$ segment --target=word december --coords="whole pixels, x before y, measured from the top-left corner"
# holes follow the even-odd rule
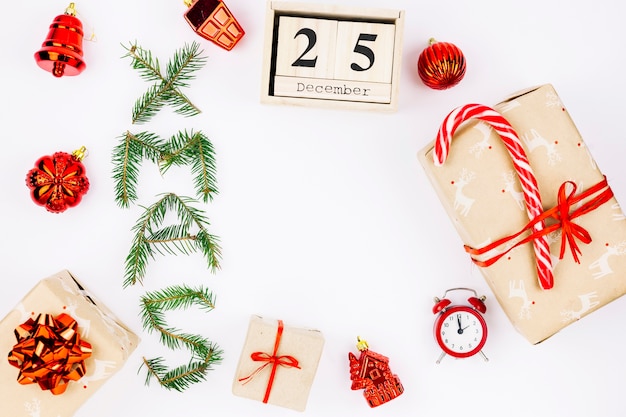
[[[305,84],[301,82],[297,82],[297,92],[312,92],[320,94],[322,93],[344,95],[357,95],[368,96],[368,92],[372,90],[368,88],[354,87],[351,88],[345,85],[341,86]]]

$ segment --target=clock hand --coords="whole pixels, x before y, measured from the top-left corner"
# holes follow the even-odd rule
[[[463,332],[463,330],[461,322],[461,315],[459,314],[457,314],[457,319],[458,329],[457,333],[460,334],[464,333]]]

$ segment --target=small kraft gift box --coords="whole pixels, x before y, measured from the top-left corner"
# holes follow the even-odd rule
[[[235,395],[299,411],[304,411],[322,352],[324,341],[322,333],[317,330],[294,327],[285,325],[282,320],[274,320],[252,315],[233,383],[232,391]]]
[[[70,417],[103,384],[122,367],[139,342],[139,338],[115,317],[111,311],[86,290],[80,282],[67,270],[63,270],[39,282],[0,323],[0,349],[6,356],[0,363],[0,402],[3,416],[20,417]]]
[[[552,85],[543,85],[517,93],[492,108],[473,104],[456,108],[444,119],[436,139],[419,152],[418,157],[471,258],[475,262],[504,311],[517,330],[531,343],[536,344],[553,335],[563,328],[624,294],[626,288],[626,219],[609,186]]]

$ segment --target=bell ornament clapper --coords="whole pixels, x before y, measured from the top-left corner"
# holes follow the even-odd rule
[[[81,22],[76,16],[76,11],[74,3],[70,3],[63,14],[56,17],[50,25],[48,35],[40,50],[36,52],[34,56],[37,63],[41,68],[52,73],[55,77],[59,78],[63,76],[74,76],[80,74],[86,67],[83,57],[82,43],[83,39],[83,27]]]

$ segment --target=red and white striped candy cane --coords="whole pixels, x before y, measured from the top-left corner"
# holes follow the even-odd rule
[[[445,118],[439,130],[435,144],[434,161],[435,165],[439,166],[443,164],[447,158],[449,152],[451,140],[455,132],[462,123],[474,118],[487,122],[499,134],[511,157],[522,187],[528,215],[531,220],[542,214],[543,210],[537,182],[518,135],[506,119],[490,107],[478,104],[469,104],[455,109]],[[553,277],[549,246],[546,236],[534,239],[534,244],[539,284],[544,289],[549,289],[553,287]],[[538,222],[534,227],[534,231],[541,231],[546,225],[542,222]]]

